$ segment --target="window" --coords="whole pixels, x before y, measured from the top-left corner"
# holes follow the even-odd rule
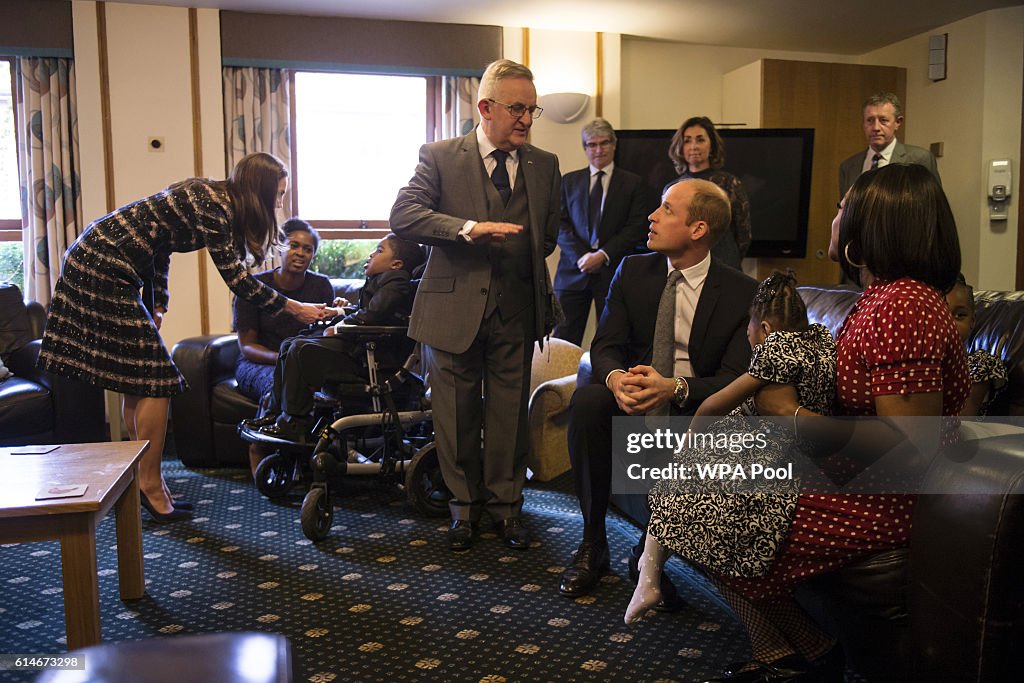
[[[331,276],[362,278],[362,263],[387,231],[390,211],[398,191],[407,184],[417,163],[419,147],[432,135],[432,89],[437,79],[429,77],[354,74],[298,71],[294,73],[294,119],[292,177],[294,214],[312,223],[324,237],[314,268]]]
[[[16,283],[23,289],[23,260],[21,236],[21,208],[15,131],[14,108],[12,93],[12,72],[13,62],[8,59],[0,59],[0,281],[8,281]]]

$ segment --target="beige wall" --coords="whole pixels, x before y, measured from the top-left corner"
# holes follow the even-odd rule
[[[95,2],[74,2],[73,11],[79,98],[79,139],[82,146],[83,204],[86,220],[92,220],[114,208],[156,192],[170,184],[197,174],[224,178],[224,154],[218,13],[214,10],[197,11],[203,166],[197,170],[194,150],[188,9],[159,6],[106,3],[105,7],[110,96],[114,207],[107,207],[103,155],[103,139],[100,94],[99,48]],[[182,338],[200,333],[200,270],[205,269],[209,286],[208,300],[212,330],[226,330],[230,325],[230,296],[205,252],[198,254],[173,254],[171,263],[170,308],[161,334],[169,347]],[[149,137],[162,137],[165,144],[160,152],[150,151]]]
[[[610,34],[604,34],[604,115],[618,128],[673,128],[686,116],[701,113],[722,121],[726,73],[765,58],[885,64],[908,68],[908,142],[916,145],[943,140],[947,152],[939,164],[963,234],[966,272],[981,288],[1013,288],[1013,258],[1016,248],[1016,206],[1021,198],[1014,196],[1009,232],[985,220],[981,169],[988,158],[1014,158],[1014,174],[1019,173],[1022,44],[1024,40],[1024,7],[982,13],[933,32],[950,32],[949,80],[933,84],[924,77],[926,34],[862,56],[731,48],[665,42]],[[115,198],[119,204],[137,199],[194,173],[187,9],[107,3],[106,7],[110,64]],[[103,166],[95,2],[83,0],[73,3],[83,178],[83,205],[88,220],[106,212]],[[575,87],[594,95],[597,57],[594,33],[536,30],[530,31],[530,64],[536,73],[540,92]],[[211,332],[226,331],[230,324],[229,294],[206,255],[175,255],[171,276],[171,308],[163,334],[168,345],[201,332],[198,300],[201,257],[206,263]],[[223,178],[223,124],[220,85],[219,28],[217,10],[199,10],[198,54],[200,58],[202,174]],[[564,171],[586,164],[578,138],[579,127],[595,114],[593,101],[584,116],[575,123],[558,124],[542,118],[534,128],[533,143],[558,154]],[[512,59],[523,58],[522,28],[504,29],[504,54]],[[150,136],[162,136],[167,144],[163,153],[149,152],[145,143]]]
[[[848,55],[723,47],[666,42],[625,36],[623,40],[621,77],[623,108],[622,127],[629,129],[655,129],[674,128],[690,116],[705,115],[717,122],[751,124],[747,121],[723,121],[723,75],[760,59],[783,59],[850,63],[856,59]]]
[[[989,222],[985,186],[988,160],[1000,158],[1012,159],[1015,192],[1020,172],[1022,82],[1024,71],[1024,5],[981,13],[861,56],[860,63],[894,65],[907,67],[906,142],[927,148],[931,142],[943,142],[944,154],[938,161],[940,174],[960,230],[964,275],[980,289],[1012,290],[1015,284],[1016,228],[1020,197],[1012,196],[1009,221]],[[928,36],[949,33],[947,54],[948,78],[934,83],[927,78]]]

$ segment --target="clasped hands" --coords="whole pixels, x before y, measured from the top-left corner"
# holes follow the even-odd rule
[[[672,400],[675,389],[675,379],[663,376],[652,367],[647,365],[636,365],[623,372],[615,372],[609,376],[607,384],[621,410],[629,416],[643,415]]]
[[[315,323],[323,320],[332,318],[344,312],[342,308],[337,305],[339,301],[345,302],[346,300],[340,298],[335,300],[336,307],[330,307],[323,303],[303,303],[292,299],[288,299],[285,307],[285,312],[297,319],[300,323],[307,325]]]

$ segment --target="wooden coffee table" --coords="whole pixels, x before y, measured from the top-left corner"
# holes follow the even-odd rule
[[[15,454],[26,447],[0,447],[0,543],[60,540],[61,546],[67,644],[69,650],[97,644],[101,641],[96,546],[96,527],[111,508],[115,508],[120,597],[124,600],[137,599],[144,595],[138,460],[149,447],[148,441],[63,445],[46,454]],[[55,487],[87,485],[84,496],[35,500],[41,491]]]

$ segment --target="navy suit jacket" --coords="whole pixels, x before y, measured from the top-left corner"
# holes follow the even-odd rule
[[[756,281],[737,270],[717,263],[713,258],[696,308],[690,334],[689,349],[694,376],[686,378],[690,391],[682,412],[691,414],[704,399],[723,388],[748,369],[751,352],[746,333],[750,307],[757,285]],[[656,253],[625,257],[614,277],[606,307],[591,347],[592,382],[603,383],[609,372],[640,364],[650,365],[657,310],[668,272],[666,256]]]
[[[615,166],[611,176],[598,229],[599,248],[604,250],[609,259],[608,268],[613,273],[625,255],[634,253],[635,248],[646,241],[648,207],[644,204],[646,195],[643,179],[639,175]],[[580,272],[576,264],[580,257],[591,251],[588,219],[590,184],[590,166],[563,175],[562,179],[560,228],[557,241],[561,252],[554,282],[555,290],[583,290],[588,286],[590,275]]]

